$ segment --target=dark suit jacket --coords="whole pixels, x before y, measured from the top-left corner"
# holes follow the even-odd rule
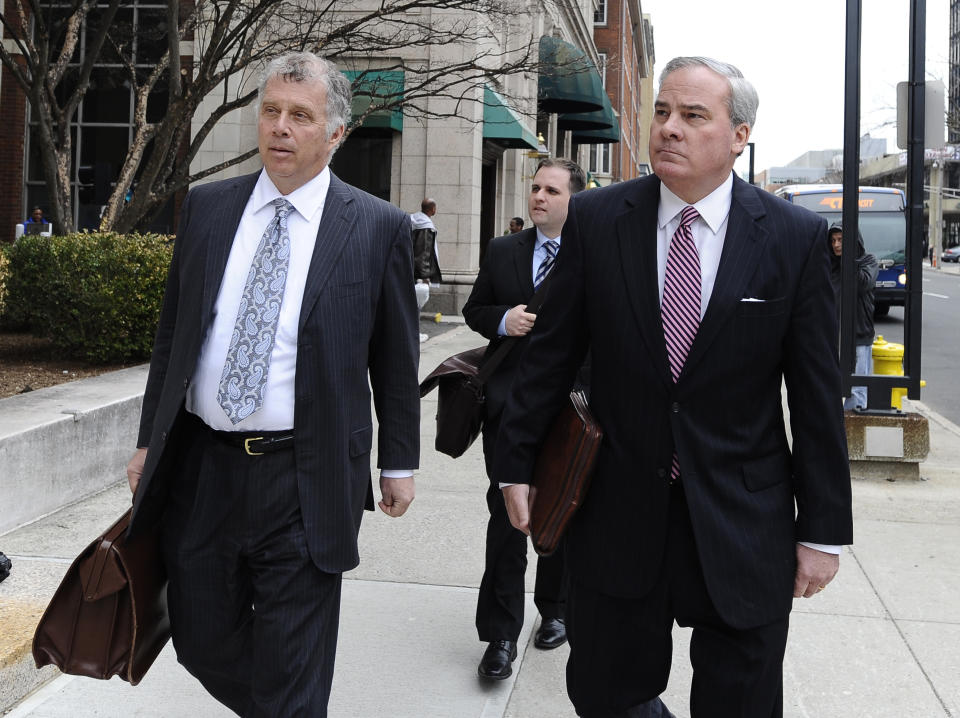
[[[537,238],[535,226],[514,234],[495,238],[489,242],[481,268],[470,295],[462,310],[467,325],[490,341],[485,356],[489,357],[504,338],[497,333],[501,319],[508,310],[519,304],[527,304],[534,295],[532,261]],[[496,420],[502,412],[520,358],[529,339],[529,335],[519,339],[485,386],[487,420]]]
[[[565,299],[544,306],[522,361],[503,419],[496,455],[495,480],[506,481],[531,476],[537,446],[562,402],[588,345],[592,350],[591,407],[605,434],[590,492],[568,533],[568,558],[573,576],[610,595],[640,597],[655,584],[664,552],[671,458],[676,450],[705,580],[714,605],[729,624],[744,628],[782,618],[791,610],[796,540],[842,545],[852,542],[851,500],[836,343],[837,329],[823,219],[736,179],[718,275],[707,310],[677,384],[671,381],[659,309],[656,250],[659,179],[653,176],[579,194],[572,198],[551,293]],[[788,445],[781,402],[782,378],[789,392],[793,446]]]
[[[304,292],[299,320],[294,410],[296,462],[302,517],[312,558],[321,571],[342,572],[358,564],[357,533],[363,509],[373,506],[370,467],[373,432],[370,408],[371,386],[379,424],[378,465],[391,469],[417,468],[419,458],[418,317],[414,288],[409,217],[401,210],[344,183],[332,175]],[[144,398],[138,446],[149,446],[145,468],[135,499],[132,531],[156,519],[162,510],[165,490],[178,466],[177,438],[185,397],[213,311],[226,263],[244,208],[260,173],[193,187],[184,203]]]

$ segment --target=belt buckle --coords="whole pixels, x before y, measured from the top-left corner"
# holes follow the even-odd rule
[[[263,439],[262,435],[261,437],[249,437],[244,440],[244,449],[246,454],[252,456],[263,455],[264,452],[256,452],[251,449],[250,443],[254,441],[258,441]]]

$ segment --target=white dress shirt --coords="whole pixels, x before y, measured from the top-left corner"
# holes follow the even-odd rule
[[[701,320],[705,313],[713,290],[725,238],[732,197],[733,178],[732,173],[724,183],[694,205],[700,215],[691,225],[693,239],[700,259],[701,271]],[[657,269],[659,296],[662,300],[669,244],[679,224],[682,211],[688,205],[661,182],[658,213],[657,254]]]
[[[701,215],[690,224],[694,242],[700,259],[701,271],[701,320],[705,314],[714,287],[727,229],[732,198],[733,174],[711,193],[693,205]],[[661,182],[658,212],[657,263],[659,296],[662,300],[669,243],[680,222],[681,212],[688,205]],[[800,541],[804,546],[824,552],[835,554],[841,553],[841,546],[824,545]]]
[[[187,391],[186,408],[213,429],[239,432],[288,430],[294,428],[295,383],[298,331],[303,294],[330,183],[330,171],[326,166],[318,175],[285,197],[294,209],[287,218],[291,254],[275,343],[273,349],[261,408],[234,426],[218,402],[219,385],[249,268],[266,227],[275,215],[273,200],[283,196],[266,173],[262,171],[242,215],[230,252],[214,308],[214,316],[203,342],[193,379]],[[405,478],[413,475],[412,469],[381,469],[381,475],[387,478]]]
[[[219,385],[246,280],[254,255],[266,228],[275,215],[273,200],[283,196],[263,170],[260,175],[242,215],[230,252],[214,308],[214,316],[204,339],[195,372],[186,397],[186,408],[214,429],[240,432],[286,430],[294,427],[294,395],[298,326],[304,289],[330,181],[330,169],[325,168],[322,172],[286,197],[295,210],[289,214],[287,222],[290,240],[290,260],[275,342],[270,362],[262,407],[234,426],[218,402]]]

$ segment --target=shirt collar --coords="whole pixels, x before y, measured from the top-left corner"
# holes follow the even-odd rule
[[[535,251],[541,249],[544,243],[548,241],[555,241],[559,247],[561,241],[561,235],[551,239],[544,234],[543,234],[539,227],[536,227],[536,236]]]
[[[254,211],[259,211],[279,197],[284,197],[302,217],[309,220],[323,206],[330,181],[330,169],[326,165],[321,172],[306,183],[292,192],[288,195],[283,195],[276,187],[264,169],[261,173],[251,197]]]
[[[713,232],[717,233],[729,213],[732,199],[733,172],[712,192],[694,204],[700,216],[707,224]],[[670,223],[688,204],[672,192],[666,185],[661,182],[658,215],[658,224],[661,229]]]

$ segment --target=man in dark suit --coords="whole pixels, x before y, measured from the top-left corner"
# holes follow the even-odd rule
[[[184,203],[143,404],[137,451],[127,470],[135,496],[132,532],[148,530],[159,521],[169,582],[168,597],[174,645],[179,659],[217,699],[242,716],[325,716],[334,666],[342,573],[358,564],[357,535],[363,510],[374,508],[369,466],[373,437],[370,403],[371,387],[379,423],[380,509],[392,516],[402,515],[414,497],[413,471],[419,462],[418,332],[409,220],[405,213],[338,180],[327,167],[350,116],[350,85],[332,63],[309,53],[293,53],[269,63],[260,86],[258,132],[263,172],[193,188]]]
[[[483,428],[483,448],[490,484],[486,497],[490,515],[486,535],[485,568],[478,595],[476,624],[480,640],[488,644],[477,671],[481,677],[499,680],[511,675],[524,615],[524,576],[527,563],[527,537],[510,525],[499,484],[492,480],[494,449],[502,409],[509,394],[514,374],[537,315],[525,310],[540,282],[549,274],[561,241],[561,229],[566,219],[569,198],[585,188],[585,176],[581,167],[566,159],[544,159],[538,164],[528,201],[533,228],[492,240],[463,313],[469,327],[491,340],[485,356],[489,357],[506,337],[522,337],[485,384],[486,412]],[[558,554],[538,559],[534,601],[542,617],[534,643],[540,649],[553,649],[565,643],[564,607],[566,595],[562,555]]]
[[[672,622],[692,627],[692,716],[765,718],[782,714],[782,665],[792,599],[821,591],[838,571],[840,546],[852,542],[851,497],[836,346],[837,329],[823,219],[736,179],[731,168],[748,141],[757,106],[756,92],[735,67],[706,58],[676,58],[663,71],[650,134],[650,153],[656,175],[589,192],[572,199],[551,293],[565,297],[542,308],[501,423],[493,478],[502,482],[529,482],[537,448],[589,346],[591,354],[591,408],[605,433],[590,490],[565,539],[571,586],[566,613],[571,654],[567,669],[568,692],[579,715],[593,717],[670,715],[657,697],[668,683]],[[503,489],[513,525],[528,530],[529,487],[520,483]],[[792,450],[786,436],[780,382],[785,381],[789,397]]]

